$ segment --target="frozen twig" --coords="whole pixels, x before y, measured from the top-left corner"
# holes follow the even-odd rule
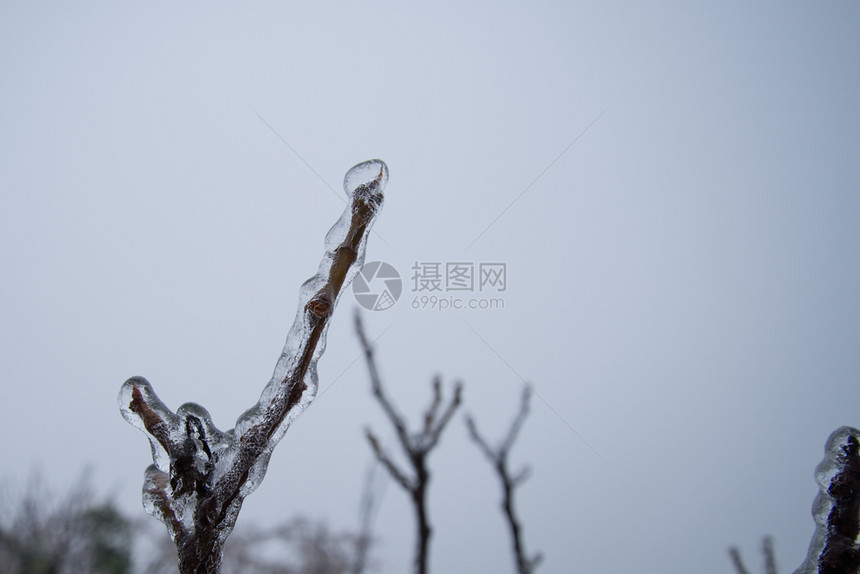
[[[816,477],[820,490],[813,505],[813,514],[816,524],[816,530],[811,541],[807,559],[794,574],[857,574],[860,570],[860,547],[857,542],[860,531],[860,430],[846,426],[838,429],[830,435],[825,448],[825,457],[816,469]]]
[[[302,285],[298,311],[271,380],[265,387],[257,404],[240,416],[233,431],[224,434],[214,426],[208,412],[196,403],[185,403],[174,414],[159,399],[146,379],[135,376],[124,383],[119,394],[120,409],[126,420],[146,433],[150,441],[154,464],[146,470],[143,494],[144,506],[149,513],[164,522],[178,550],[180,573],[185,574],[217,574],[220,570],[223,545],[233,527],[243,501],[262,481],[273,449],[291,423],[314,399],[318,386],[316,365],[325,348],[326,331],[339,296],[362,266],[369,231],[381,206],[388,172],[383,161],[373,160],[354,166],[347,173],[343,184],[351,202],[326,237],[326,249],[317,274]]]
[[[522,538],[522,527],[516,515],[513,496],[515,488],[524,482],[529,477],[529,467],[523,467],[513,475],[508,466],[508,456],[528,414],[531,394],[530,388],[525,386],[521,398],[520,408],[504,439],[494,450],[479,432],[473,418],[467,415],[465,419],[468,430],[472,439],[492,464],[502,484],[503,494],[502,509],[511,532],[512,544],[518,574],[531,574],[537,568],[543,556],[539,553],[531,557],[527,556]]]
[[[422,431],[410,436],[404,419],[396,410],[384,390],[375,361],[372,344],[365,334],[360,315],[356,312],[355,321],[356,331],[367,362],[373,394],[394,427],[401,447],[412,469],[411,475],[399,467],[380,444],[376,436],[368,428],[366,435],[374,454],[399,485],[410,495],[416,515],[417,531],[417,543],[414,564],[415,574],[426,574],[428,570],[429,554],[429,544],[432,533],[427,510],[427,491],[430,475],[427,465],[427,455],[437,444],[441,434],[461,402],[462,384],[456,382],[452,399],[444,407],[440,380],[437,376],[433,382],[433,400],[424,415]]]

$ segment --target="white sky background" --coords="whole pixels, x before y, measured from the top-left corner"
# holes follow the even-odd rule
[[[368,259],[392,262],[406,278],[404,297],[393,310],[364,315],[373,337],[387,388],[414,425],[429,398],[432,375],[465,381],[465,406],[488,436],[500,438],[517,407],[523,376],[540,394],[513,453],[513,463],[530,463],[534,476],[517,492],[527,548],[546,554],[540,572],[731,572],[725,548],[737,542],[757,570],[761,535],[773,534],[783,573],[800,565],[812,531],[813,470],[829,433],[842,424],[860,425],[860,264],[860,4],[838,1],[811,3],[600,3],[437,2],[425,8],[399,2],[146,5],[32,3],[0,7],[0,264],[1,476],[23,478],[38,464],[54,485],[67,482],[87,463],[129,512],[139,512],[142,474],[150,459],[146,438],[121,418],[115,401],[120,384],[131,375],[145,375],[168,406],[200,401],[224,430],[256,399],[269,377],[295,313],[299,285],[317,270],[325,233],[342,212],[341,180],[351,165],[378,156],[390,165],[387,199],[369,244]],[[296,423],[276,450],[265,482],[247,501],[238,521],[270,524],[298,513],[327,519],[334,528],[355,527],[362,477],[370,458],[362,430],[369,423],[394,452],[394,436],[373,399],[352,327],[352,296],[342,298],[320,366],[321,391],[336,381]],[[431,459],[432,568],[438,572],[513,572],[496,479],[456,417]],[[502,311],[413,311],[409,269],[414,261],[506,262],[509,282]],[[413,521],[406,495],[392,482],[377,520],[378,555],[389,572],[406,572],[412,555]],[[314,171],[256,116],[261,115]]]

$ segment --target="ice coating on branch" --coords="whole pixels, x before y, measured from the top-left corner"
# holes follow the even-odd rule
[[[281,393],[286,391],[282,382],[290,377],[301,366],[298,361],[320,318],[326,318],[331,314],[344,287],[350,283],[363,264],[366,242],[370,223],[382,204],[384,189],[388,179],[388,167],[380,160],[370,160],[352,167],[344,177],[344,188],[352,200],[352,204],[328,232],[325,241],[326,251],[316,275],[302,285],[299,297],[299,309],[272,377],[256,405],[237,420],[236,435],[243,436],[247,429],[265,419],[268,403],[284,399]],[[282,437],[291,422],[315,398],[318,388],[316,364],[325,349],[327,320],[321,330],[318,342],[307,366],[303,380],[306,386],[297,405],[277,428],[269,441],[271,448]],[[333,293],[327,284],[332,275],[343,276]],[[354,238],[356,227],[365,226],[361,238]],[[358,239],[354,249],[344,248],[345,243],[353,243]]]
[[[348,197],[352,198],[357,190],[361,188],[370,192],[377,192],[381,193],[384,189],[388,180],[388,169],[385,163],[379,159],[374,159],[358,164],[352,168],[345,174],[344,181],[344,188]]]
[[[388,179],[388,167],[380,160],[371,160],[357,165],[347,172],[343,183],[351,202],[325,237],[325,251],[317,273],[300,287],[298,312],[271,378],[257,403],[239,417],[233,430],[224,433],[215,427],[207,410],[195,403],[182,404],[173,414],[158,397],[149,382],[142,377],[133,377],[122,385],[118,399],[122,417],[146,434],[150,442],[154,463],[145,472],[143,499],[145,509],[164,523],[177,546],[181,572],[219,572],[222,547],[234,524],[244,498],[262,482],[272,451],[291,423],[314,399],[318,390],[317,363],[325,349],[328,324],[340,295],[362,266],[369,231],[383,201],[383,191]]]
[[[169,470],[169,457],[162,443],[165,441],[159,438],[161,432],[171,440],[177,439],[175,432],[177,427],[176,417],[160,400],[154,392],[149,382],[144,377],[132,377],[122,385],[118,400],[122,416],[131,424],[146,434],[149,439],[154,463],[163,473]],[[137,413],[135,406],[139,401],[143,401],[160,419],[162,424],[153,420],[152,431],[148,431],[145,422],[148,418]]]
[[[831,434],[825,446],[825,457],[816,469],[815,474],[820,490],[813,504],[812,512],[816,527],[806,560],[794,574],[808,574],[846,572],[857,572],[860,567],[860,549],[857,545],[860,532],[860,430],[846,426],[838,429]]]

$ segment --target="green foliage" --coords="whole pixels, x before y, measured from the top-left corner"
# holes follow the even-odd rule
[[[124,574],[132,572],[132,563],[130,551],[132,544],[132,526],[128,518],[124,517],[110,501],[87,510],[82,517],[86,531],[91,535],[90,543],[92,555],[92,572],[100,574]]]

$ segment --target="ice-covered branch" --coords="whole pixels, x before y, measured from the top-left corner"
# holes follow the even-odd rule
[[[291,423],[314,399],[318,386],[316,365],[325,348],[326,330],[339,296],[362,266],[369,231],[381,206],[389,171],[381,160],[369,160],[350,169],[345,176],[344,187],[350,200],[345,211],[325,237],[326,250],[317,273],[301,287],[298,312],[270,381],[265,387],[257,404],[239,417],[233,430],[225,434],[215,427],[208,412],[196,403],[185,403],[174,414],[159,399],[146,379],[135,376],[124,383],[119,393],[119,404],[123,417],[147,435],[151,445],[154,464],[146,470],[143,495],[145,509],[164,522],[178,550],[181,574],[219,573],[223,544],[232,529],[243,501],[262,481],[273,449]]]
[[[860,547],[857,542],[860,531],[860,430],[845,426],[832,433],[825,446],[825,457],[816,469],[816,477],[820,490],[813,505],[813,516],[816,523],[816,529],[811,542],[807,558],[795,574],[857,574],[860,569]]]
[[[503,491],[502,509],[511,532],[512,542],[518,574],[531,574],[538,566],[542,558],[540,552],[531,558],[527,556],[522,538],[522,527],[516,515],[514,507],[514,489],[525,481],[529,475],[529,467],[524,467],[513,475],[508,466],[508,458],[510,450],[528,414],[531,394],[530,388],[526,386],[523,390],[519,411],[511,425],[506,436],[494,450],[479,432],[473,418],[467,415],[465,419],[468,430],[472,439],[492,464],[501,482]]]
[[[400,444],[412,468],[412,477],[397,466],[370,430],[366,432],[368,440],[375,455],[396,481],[410,495],[416,515],[417,533],[417,543],[414,565],[416,574],[426,574],[429,560],[429,544],[432,532],[427,511],[426,498],[430,475],[427,465],[427,455],[437,445],[440,435],[461,403],[462,383],[456,383],[453,396],[447,406],[443,406],[441,378],[436,377],[433,382],[433,398],[424,416],[423,427],[420,432],[410,435],[403,417],[397,412],[383,387],[375,361],[372,343],[365,334],[360,315],[355,315],[355,328],[367,362],[373,393],[394,427]]]

